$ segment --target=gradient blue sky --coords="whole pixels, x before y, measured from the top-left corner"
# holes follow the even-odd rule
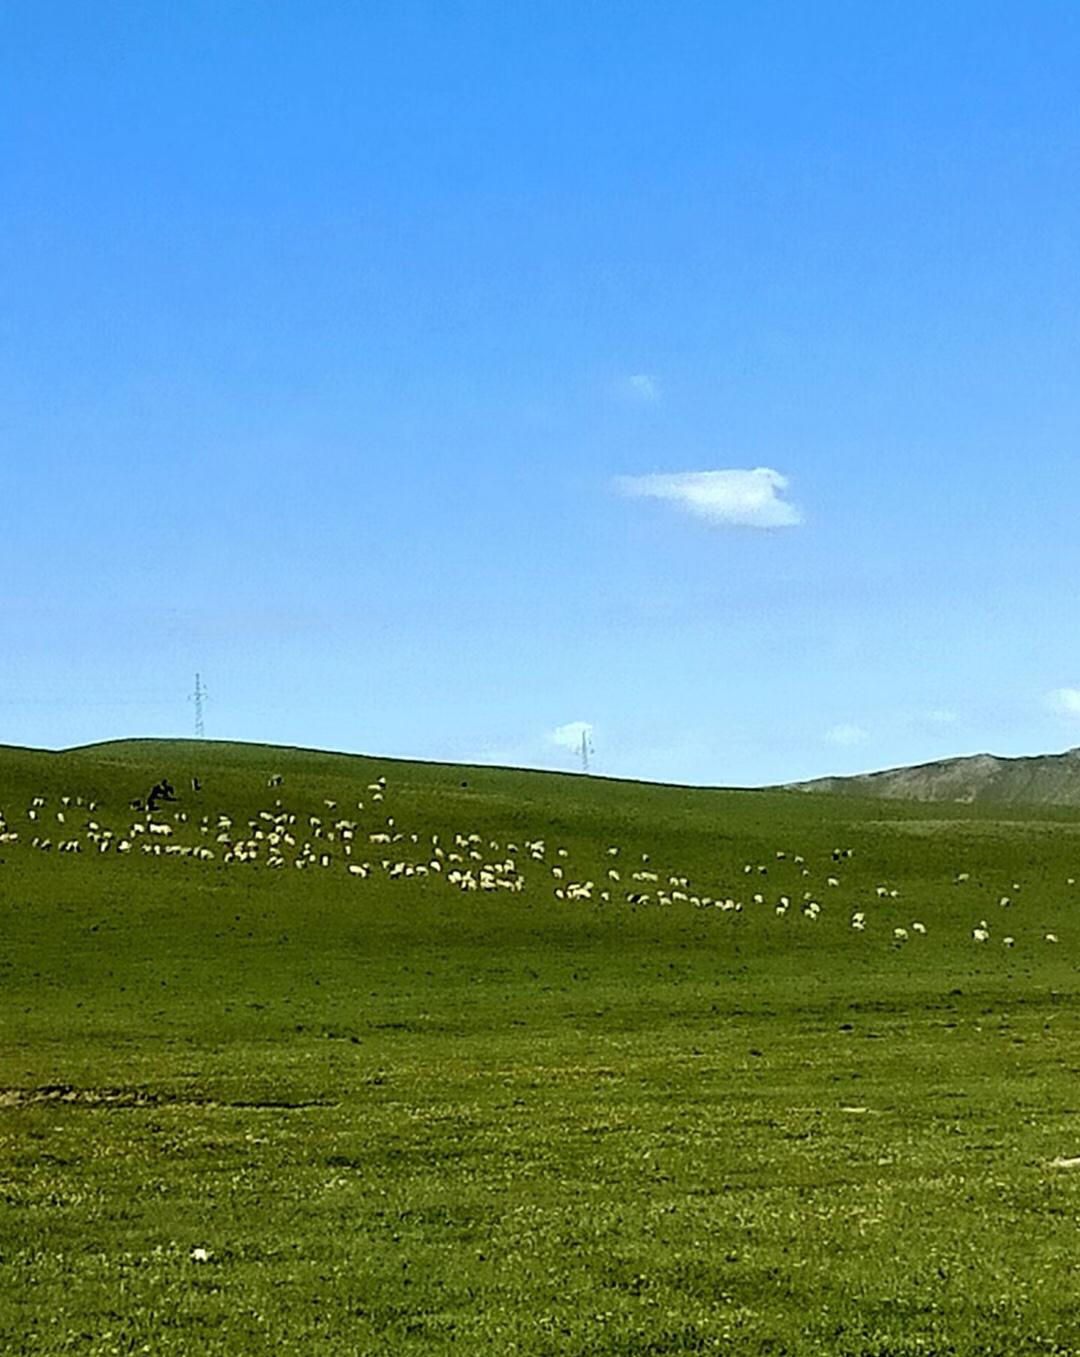
[[[750,784],[913,762],[964,752],[1031,753],[1080,743],[1080,10],[1075,3],[432,3],[14,2],[0,16],[0,742],[57,747],[120,736],[191,734],[194,672],[208,685],[207,735],[408,756],[574,767],[552,732],[575,721],[591,723],[597,772],[670,781]],[[740,522],[739,480],[697,509],[629,478],[758,468],[788,480],[767,490],[797,523]]]

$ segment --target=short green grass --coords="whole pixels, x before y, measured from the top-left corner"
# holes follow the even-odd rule
[[[1080,816],[1067,811],[888,804],[784,794],[707,791],[215,744],[132,742],[57,755],[0,749],[0,807],[15,841],[0,842],[2,1053],[0,1057],[0,1352],[15,1354],[678,1354],[1000,1354],[1080,1352],[1080,1168],[1054,1163],[1080,1156],[1077,982]],[[485,864],[513,856],[523,890],[460,891],[443,872],[393,878],[380,862],[430,863],[435,833],[446,853],[466,834]],[[214,859],[195,859],[114,847],[141,817],[128,803],[166,773],[178,787],[168,843],[209,845]],[[285,867],[223,858],[263,812],[297,817]],[[373,863],[367,879],[348,874],[343,840],[325,838],[337,819],[356,821],[351,860]],[[555,889],[592,879],[591,900],[556,899]],[[221,813],[232,819],[228,845],[216,842]],[[366,788],[381,773],[388,782],[379,802]],[[306,837],[314,861],[294,868]],[[114,831],[106,853],[90,837]]]

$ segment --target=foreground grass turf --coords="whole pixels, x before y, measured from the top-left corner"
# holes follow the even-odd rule
[[[493,770],[444,768],[235,746],[128,744],[59,755],[0,750],[0,808],[17,840],[0,844],[3,1025],[0,1089],[0,1350],[5,1353],[694,1354],[1080,1353],[1078,1258],[1080,1095],[1076,1007],[1080,817],[1063,812],[890,805],[785,794],[703,792]],[[263,811],[355,819],[370,877],[348,875],[338,839],[325,868],[233,861],[195,822],[226,813],[239,831]],[[181,792],[173,838],[212,844],[209,861],[91,849],[84,825],[130,829],[130,801],[167,773]],[[378,861],[428,861],[432,836],[473,835],[491,859],[513,846],[524,889],[462,892],[440,875],[393,877]],[[81,834],[80,854],[34,848],[47,822],[52,839]],[[557,899],[569,880],[595,881],[591,900]],[[388,780],[378,803],[366,788],[379,773]],[[657,884],[631,881],[632,869],[656,870]],[[370,843],[391,817],[391,843]],[[521,850],[543,838],[542,862]]]

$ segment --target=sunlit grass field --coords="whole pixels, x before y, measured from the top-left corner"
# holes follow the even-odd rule
[[[912,805],[778,793],[710,791],[208,743],[129,742],[62,754],[0,749],[0,993],[0,1353],[313,1354],[1000,1354],[1080,1352],[1080,1059],[1076,1000],[1080,915],[1080,816],[1070,811]],[[178,793],[150,816],[129,804],[165,776]]]

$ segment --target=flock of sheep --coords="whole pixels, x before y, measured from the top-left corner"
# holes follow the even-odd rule
[[[77,795],[33,796],[20,829],[0,810],[0,845],[22,845],[43,852],[152,855],[185,858],[229,867],[254,863],[271,870],[344,870],[354,879],[380,878],[388,881],[427,878],[461,891],[520,893],[539,876],[546,875],[557,900],[668,907],[681,905],[737,914],[771,909],[780,918],[794,911],[813,924],[821,916],[823,899],[842,884],[836,875],[825,876],[823,892],[804,888],[797,903],[789,892],[767,897],[764,890],[705,891],[692,885],[688,874],[652,867],[649,854],[625,855],[619,846],[609,846],[593,872],[573,871],[567,847],[549,848],[543,837],[502,844],[473,831],[448,834],[407,832],[385,813],[387,778],[381,775],[366,786],[365,796],[344,814],[334,799],[325,798],[319,814],[302,814],[284,807],[280,797],[241,826],[225,813],[190,820],[184,809],[140,809],[122,831],[108,826],[96,803]],[[806,885],[812,874],[803,855],[776,851],[776,862]],[[891,937],[898,947],[928,932],[922,920],[912,920],[908,926],[892,926]],[[856,908],[850,915],[850,929],[862,934],[868,926],[867,908]],[[975,943],[989,943],[993,930],[984,917],[971,930]],[[769,876],[766,863],[745,863],[742,874],[756,879]],[[878,899],[897,900],[899,890],[880,883],[875,892]],[[833,865],[852,858],[851,848],[832,851]],[[1004,934],[1001,945],[1014,947],[1015,936]],[[954,884],[963,886],[970,874],[960,872]],[[1044,933],[1045,943],[1058,943],[1056,933]],[[281,775],[273,775],[268,786],[281,787]],[[1008,909],[1012,899],[1004,894],[997,903]]]

